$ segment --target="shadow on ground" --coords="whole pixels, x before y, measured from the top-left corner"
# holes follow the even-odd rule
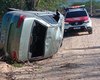
[[[99,18],[100,20],[100,15],[96,15],[98,16],[93,16],[90,18]]]
[[[70,37],[81,36],[86,35],[90,35],[85,33],[86,34],[80,34],[77,32],[64,32],[64,38]]]
[[[89,47],[79,48],[73,48],[67,50],[83,50],[94,49],[100,49],[100,46],[91,46],[93,47]]]

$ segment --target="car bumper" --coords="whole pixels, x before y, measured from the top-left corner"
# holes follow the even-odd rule
[[[88,31],[88,29],[92,28],[91,24],[87,24],[79,25],[72,25],[74,26],[70,25],[66,25],[65,23],[64,31],[72,31],[83,32]]]

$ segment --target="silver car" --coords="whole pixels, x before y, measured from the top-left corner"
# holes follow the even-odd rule
[[[1,48],[5,50],[6,55],[10,56],[13,60],[19,61],[36,60],[47,58],[51,56],[57,52],[60,47],[62,43],[64,30],[64,19],[63,15],[59,13],[59,15],[54,12],[46,11],[41,12],[39,11],[10,11],[5,14],[2,21],[1,32],[1,38],[0,43],[2,46]],[[59,18],[56,18],[57,17]]]

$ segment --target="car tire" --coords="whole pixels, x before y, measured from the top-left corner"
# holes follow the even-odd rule
[[[5,52],[3,48],[1,49],[0,50],[0,60],[2,60],[4,58],[5,54]]]
[[[92,28],[88,28],[88,33],[91,34],[93,33]]]
[[[90,34],[92,34],[92,31],[87,32]]]
[[[61,41],[60,47],[62,47],[62,43],[63,44]]]

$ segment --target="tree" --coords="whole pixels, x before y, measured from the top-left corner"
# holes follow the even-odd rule
[[[38,3],[37,9],[38,8],[40,10],[54,10],[58,8],[62,5],[66,4],[67,3],[66,0],[40,0]]]
[[[28,10],[36,10],[36,8],[38,5],[39,0],[25,0],[26,5]]]
[[[65,4],[66,2],[66,0],[0,0],[0,13],[1,17],[6,11],[7,13],[7,9],[10,8],[15,8],[25,10],[47,10],[45,9],[50,10],[55,10],[60,7],[60,6]]]
[[[14,1],[10,0],[0,0],[0,15],[2,15],[6,12],[8,8],[12,7],[15,8],[19,8],[20,9],[21,8],[20,4],[20,0],[12,0]]]

